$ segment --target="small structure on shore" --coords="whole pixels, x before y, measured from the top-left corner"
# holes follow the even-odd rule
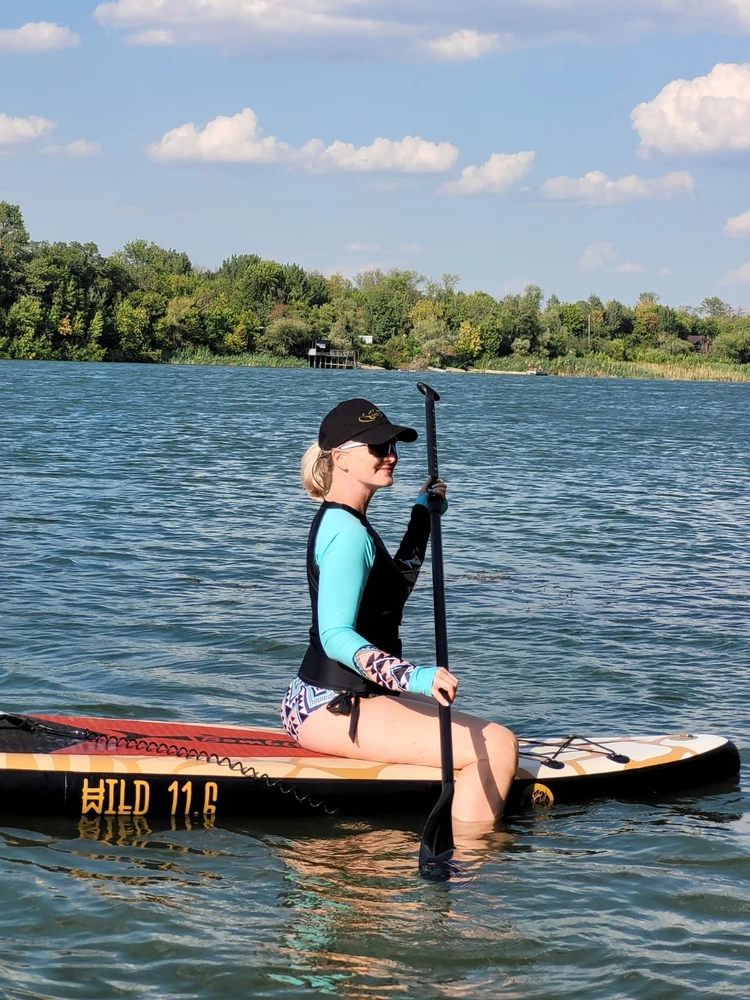
[[[693,349],[694,350],[704,356],[708,354],[709,350],[710,342],[707,337],[700,335],[689,335],[686,339]]]
[[[327,340],[316,340],[307,351],[309,367],[319,369],[354,369],[358,367],[356,352],[344,350],[331,345]]]

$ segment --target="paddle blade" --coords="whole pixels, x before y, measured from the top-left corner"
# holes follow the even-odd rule
[[[454,786],[452,782],[443,784],[438,802],[428,818],[423,832],[419,858],[420,873],[427,877],[434,877],[435,872],[445,868],[450,860],[455,847],[453,839],[451,812],[454,793]]]

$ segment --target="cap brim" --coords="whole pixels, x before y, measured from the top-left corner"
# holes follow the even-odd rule
[[[355,436],[353,440],[360,441],[367,444],[381,444],[395,439],[407,443],[411,443],[417,440],[418,434],[415,429],[403,426],[395,425],[389,423],[370,428]]]

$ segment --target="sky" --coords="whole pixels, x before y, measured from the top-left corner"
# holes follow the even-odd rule
[[[655,291],[668,305],[694,305],[715,294],[738,307],[750,306],[750,0],[140,0],[3,0],[0,10],[0,199],[20,205],[33,239],[94,242],[107,254],[138,237],[187,252],[196,266],[215,267],[232,254],[249,253],[349,277],[371,267],[412,269],[437,281],[444,272],[461,275],[460,288],[502,296],[534,283],[568,301],[597,294],[634,303],[640,291]]]

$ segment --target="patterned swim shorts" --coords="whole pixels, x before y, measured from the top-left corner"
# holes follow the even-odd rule
[[[300,726],[311,713],[317,709],[325,706],[339,696],[340,692],[311,685],[304,682],[299,677],[295,675],[285,694],[281,707],[281,721],[284,729],[292,739],[297,740]]]

